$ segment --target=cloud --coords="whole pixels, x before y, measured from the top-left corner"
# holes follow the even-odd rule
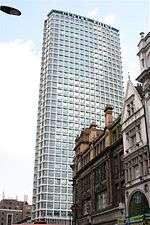
[[[92,18],[93,19],[97,19],[99,16],[99,9],[98,8],[94,8],[94,9],[88,12],[88,17]]]
[[[109,25],[113,25],[114,24],[116,19],[116,15],[114,14],[109,14],[107,15],[103,18],[103,22]]]
[[[1,179],[0,192],[2,192],[4,188],[9,196],[19,195],[22,196],[25,192],[27,195],[32,187],[32,179],[33,175],[32,173],[34,154],[35,138],[37,113],[38,90],[40,74],[40,53],[36,49],[34,43],[31,41],[16,40],[8,43],[0,43],[0,63],[1,67],[0,74],[0,102],[1,106],[0,115],[0,135],[1,139],[0,144],[0,175]],[[29,167],[31,171],[28,171]],[[13,180],[13,182],[9,183]]]
[[[112,13],[109,14],[103,17],[100,15],[99,8],[96,8],[92,9],[92,10],[88,12],[88,17],[92,18],[93,19],[98,20],[105,23],[109,25],[113,25],[115,23],[116,19],[116,15]]]

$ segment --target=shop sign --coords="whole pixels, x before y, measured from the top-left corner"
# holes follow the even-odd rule
[[[130,222],[139,222],[143,221],[143,215],[136,215],[138,216],[130,217]]]

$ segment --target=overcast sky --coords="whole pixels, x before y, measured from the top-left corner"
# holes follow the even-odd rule
[[[13,17],[0,12],[0,102],[1,106],[0,113],[0,200],[4,191],[6,197],[17,198],[23,200],[24,195],[28,195],[31,203],[34,154],[36,127],[38,95],[38,91],[40,76],[40,67],[43,29],[43,24],[44,20],[51,9],[58,9],[67,11],[88,17],[94,18],[112,25],[120,30],[121,43],[123,63],[123,73],[126,81],[128,71],[133,82],[138,75],[139,69],[138,59],[136,55],[138,50],[137,45],[140,39],[139,33],[143,30],[146,34],[150,29],[150,0],[61,0],[14,0],[9,1],[5,0],[1,0],[1,4],[19,8],[22,12],[22,17]]]

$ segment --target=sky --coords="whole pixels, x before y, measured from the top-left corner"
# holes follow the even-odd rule
[[[0,199],[4,196],[7,198],[16,198],[19,200],[24,200],[24,195],[29,195],[28,199],[31,204],[32,198],[32,194],[33,172],[35,144],[38,97],[39,84],[43,28],[44,20],[51,9],[59,9],[95,19],[108,24],[120,30],[120,34],[122,55],[124,82],[126,84],[129,72],[130,78],[133,82],[140,72],[137,54],[138,50],[137,45],[140,40],[140,32],[142,31],[146,33],[150,31],[150,0],[61,0],[13,0],[9,1],[5,0],[1,0],[0,4],[15,7],[21,10],[22,14],[20,17],[10,16],[0,11],[0,102],[1,106],[0,111]]]

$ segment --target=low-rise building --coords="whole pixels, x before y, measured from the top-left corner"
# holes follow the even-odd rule
[[[146,130],[146,124],[144,111],[144,107],[142,102],[141,91],[141,86],[135,87],[129,79],[127,86],[126,95],[125,97],[122,118],[122,128],[124,151],[125,178],[125,185],[126,207],[126,218],[128,222],[135,221],[137,217],[144,214],[148,212],[149,208],[150,195],[149,190],[150,185],[149,162],[149,153],[147,141]]]
[[[117,120],[113,121],[112,114],[112,106],[108,105],[105,109],[105,129],[98,129],[94,123],[91,124],[89,128],[84,129],[81,133],[79,137],[76,138],[76,144],[74,149],[75,153],[74,161],[72,166],[73,170],[73,201],[74,203],[72,207],[73,215],[73,223],[76,225],[86,225],[90,224],[95,225],[114,225],[121,222],[123,223],[124,217],[124,181],[123,158],[123,146],[121,133],[120,116]]]
[[[138,54],[140,62],[141,72],[141,73],[136,80],[142,84],[143,96],[143,101],[145,109],[146,123],[146,128],[148,140],[149,149],[150,147],[150,31],[148,34],[144,36],[144,33],[141,33],[141,39],[138,45],[139,50]]]
[[[126,214],[126,222],[129,224],[133,223],[136,224],[150,224],[150,148],[149,144],[150,132],[150,33],[144,37],[144,33],[141,33],[142,36],[139,45],[139,52],[138,54],[140,59],[141,73],[137,80],[142,83],[142,86],[139,84],[135,87],[130,80],[128,81],[124,103],[122,115],[122,130],[124,150],[125,179],[125,192]]]
[[[25,201],[20,201],[13,199],[2,199],[0,202],[0,225],[10,225],[18,222],[25,219],[26,218],[31,216],[31,205],[30,205]]]

